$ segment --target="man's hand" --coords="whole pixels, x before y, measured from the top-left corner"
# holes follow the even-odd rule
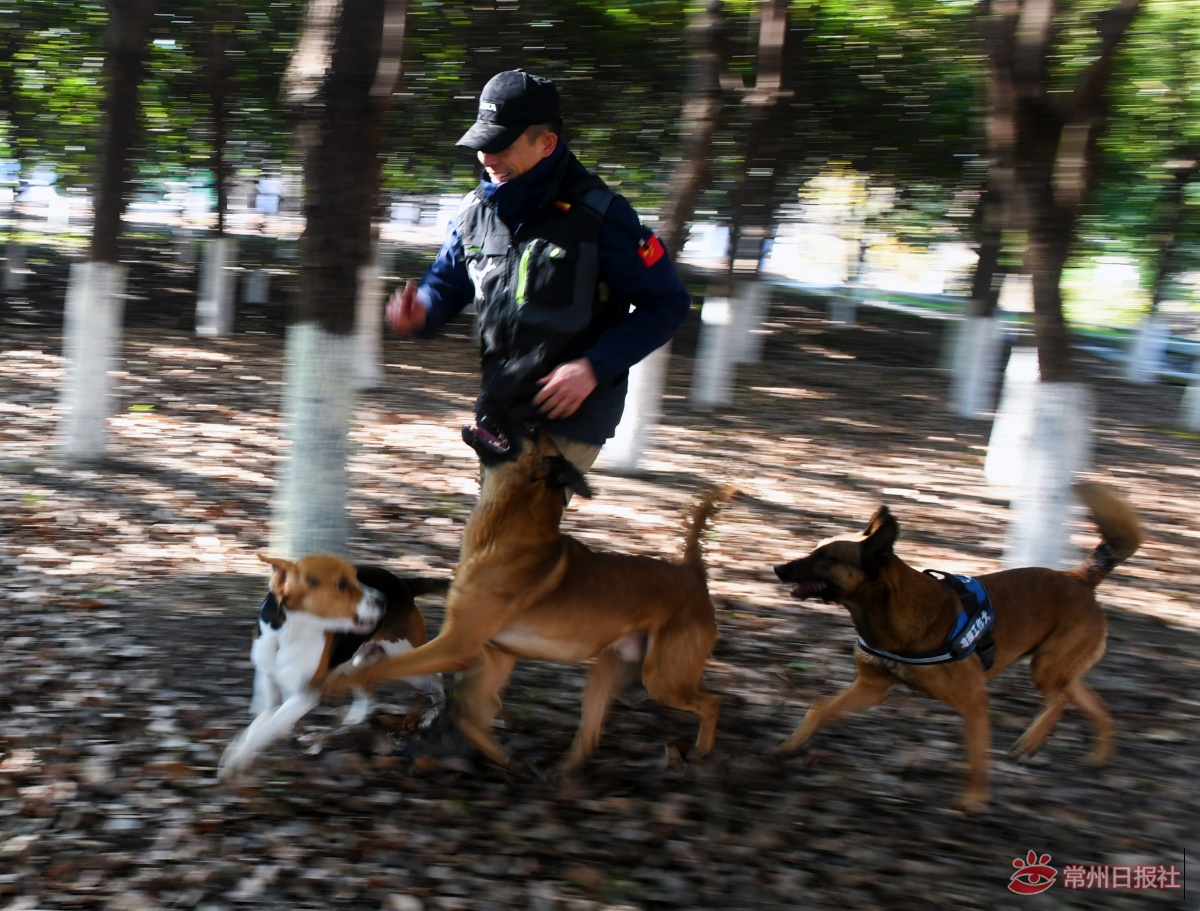
[[[427,315],[425,308],[418,298],[416,281],[408,281],[402,290],[395,292],[389,300],[386,307],[386,319],[393,331],[402,336],[411,336],[419,333],[424,329]]]
[[[574,414],[597,385],[593,369],[587,358],[581,358],[560,365],[537,382],[542,388],[533,401],[546,416],[552,419],[563,419]]]

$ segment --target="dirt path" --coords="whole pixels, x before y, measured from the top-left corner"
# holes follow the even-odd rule
[[[254,786],[220,787],[212,774],[221,749],[245,719],[250,687],[249,630],[266,579],[253,554],[268,545],[269,503],[280,458],[280,333],[274,321],[259,321],[231,340],[208,340],[162,327],[128,329],[111,463],[91,470],[66,466],[54,454],[56,399],[62,364],[54,323],[34,307],[0,312],[0,643],[0,908],[692,909],[1184,908],[1183,890],[1068,888],[1077,868],[1180,869],[1197,844],[1200,792],[1195,786],[1200,656],[1197,439],[1172,430],[1179,389],[1134,389],[1098,373],[1097,475],[1127,492],[1147,524],[1148,544],[1101,589],[1112,620],[1108,655],[1088,679],[1110,704],[1120,728],[1118,759],[1101,772],[1080,765],[1088,744],[1084,720],[1069,714],[1041,756],[1022,764],[1005,756],[1038,704],[1022,667],[994,685],[993,808],[981,819],[950,810],[964,773],[960,724],[946,707],[910,693],[825,735],[806,758],[770,756],[812,701],[850,680],[852,629],[841,609],[791,602],[770,568],[832,533],[857,529],[885,501],[902,523],[901,553],[914,564],[978,573],[998,568],[1008,509],[982,479],[988,424],[952,421],[943,410],[947,382],[937,365],[941,325],[868,310],[857,328],[830,328],[819,311],[795,301],[774,307],[764,363],[739,373],[736,406],[714,414],[687,406],[694,336],[676,344],[664,421],[641,477],[594,471],[595,499],[573,504],[564,525],[595,548],[673,556],[681,537],[681,515],[698,491],[714,481],[737,480],[745,493],[717,516],[706,549],[722,635],[707,680],[725,699],[715,754],[705,763],[679,763],[677,743],[694,737],[693,722],[631,692],[614,711],[594,760],[573,780],[542,775],[571,740],[582,678],[577,668],[523,664],[509,689],[502,741],[530,768],[512,776],[468,755],[415,766],[393,752],[411,742],[400,709],[347,732],[331,706],[310,716],[299,741],[274,748]],[[353,431],[353,557],[449,575],[476,490],[474,456],[457,436],[474,396],[476,355],[465,331],[428,343],[386,341],[387,386],[363,396]],[[1014,858],[1048,853],[1061,878],[1041,899],[1009,892]]]

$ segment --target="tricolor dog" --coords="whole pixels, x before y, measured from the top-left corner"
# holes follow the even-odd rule
[[[400,654],[427,642],[424,619],[414,601],[416,596],[446,592],[448,580],[401,578],[383,568],[353,565],[338,556],[312,555],[293,562],[259,554],[259,558],[273,567],[269,591],[259,611],[258,630],[251,652],[255,673],[251,710],[255,720],[228,745],[220,764],[220,776],[227,780],[245,771],[268,745],[288,734],[299,720],[321,702],[321,684],[332,669],[344,664],[363,666],[384,657]],[[432,704],[423,723],[428,723],[445,702],[440,674],[410,678],[407,683],[428,696]],[[370,707],[370,695],[362,686],[344,721],[352,724],[365,719]]]
[[[1064,571],[1035,567],[1013,569],[969,578],[914,570],[893,552],[900,526],[885,506],[878,509],[861,535],[827,541],[807,556],[774,568],[796,598],[817,598],[845,606],[860,637],[854,654],[858,673],[852,685],[833,698],[817,701],[779,749],[787,753],[807,745],[821,727],[851,712],[863,710],[882,702],[893,685],[900,682],[942,701],[959,713],[964,722],[969,768],[968,786],[960,805],[967,810],[979,809],[987,802],[990,734],[987,682],[1021,657],[1030,656],[1031,677],[1044,698],[1044,707],[1017,742],[1016,751],[1030,756],[1042,746],[1069,703],[1086,713],[1096,733],[1089,761],[1099,766],[1113,756],[1114,727],[1105,705],[1083,678],[1104,654],[1106,645],[1106,618],[1094,594],[1102,579],[1139,548],[1143,537],[1137,515],[1125,500],[1101,485],[1089,484],[1076,488],[1100,530],[1101,542],[1074,568]]]

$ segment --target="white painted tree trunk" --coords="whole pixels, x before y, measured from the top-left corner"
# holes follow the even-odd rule
[[[856,323],[857,300],[849,295],[831,294],[828,298],[829,318],[832,323],[853,327]]]
[[[267,303],[269,299],[270,279],[270,272],[264,268],[256,268],[248,271],[244,274],[243,283],[242,299],[246,304],[261,305]]]
[[[287,436],[291,444],[273,503],[272,550],[291,559],[318,552],[345,554],[349,531],[346,505],[348,482],[349,429],[354,401],[354,363],[358,352],[354,334],[336,335],[311,322],[289,327],[285,347],[284,416]]]
[[[172,241],[181,266],[186,267],[196,266],[199,244],[195,231],[183,225],[177,225],[172,230]]]
[[[70,207],[68,198],[64,196],[56,196],[49,201],[46,214],[48,229],[52,231],[63,231],[68,228],[70,219]]]
[[[126,268],[115,264],[89,261],[72,264],[70,269],[63,334],[66,366],[60,398],[61,416],[58,430],[60,447],[69,460],[92,461],[104,457],[108,441],[108,419],[113,411],[112,381],[111,372],[116,365],[122,334]]]
[[[1133,339],[1127,355],[1125,366],[1125,378],[1131,383],[1146,385],[1156,383],[1161,368],[1169,334],[1169,327],[1165,320],[1155,315],[1150,315],[1143,320]]]
[[[728,298],[709,298],[705,300],[701,313],[701,330],[695,359],[689,399],[696,405],[713,407],[728,405],[732,400],[738,341]]]
[[[1200,357],[1193,362],[1192,374],[1182,400],[1180,422],[1185,429],[1192,431],[1200,431]]]
[[[229,236],[211,239],[206,245],[197,304],[196,333],[205,336],[227,336],[233,332],[236,298],[236,271],[237,241]]]
[[[965,418],[982,418],[992,409],[998,375],[998,364],[1003,334],[1002,324],[997,316],[984,317],[970,316],[956,324],[951,359],[951,388],[950,401],[952,413]]]
[[[6,260],[3,287],[4,291],[19,291],[24,289],[27,275],[25,246],[17,240],[10,238],[7,242],[5,250]]]
[[[1034,408],[1039,372],[1037,351],[1033,348],[1022,347],[1012,349],[1004,375],[1004,382],[989,441],[984,470],[987,481],[1005,496],[1013,496],[1022,484],[1033,430]]]
[[[737,343],[736,362],[753,364],[761,361],[764,338],[763,325],[769,306],[770,290],[763,281],[739,281],[736,286],[737,298],[734,302],[733,317],[736,328]]]
[[[355,338],[357,345],[357,354],[355,362],[355,387],[360,390],[372,389],[382,385],[384,374],[382,348],[384,289],[379,245],[375,244],[368,262],[359,268],[357,293]]]
[[[670,354],[669,342],[655,351],[630,369],[629,376],[629,387],[622,419],[615,432],[614,437],[606,443],[601,456],[602,463],[619,471],[631,473],[638,471],[644,454],[651,444],[653,431],[660,421],[662,405]]]
[[[1022,482],[1013,506],[1013,518],[1009,526],[1003,561],[1005,567],[1042,566],[1065,570],[1079,561],[1080,554],[1070,541],[1071,526],[1084,512],[1071,492],[1077,476],[1091,467],[1094,408],[1091,388],[1079,383],[1037,383],[1031,437]]]

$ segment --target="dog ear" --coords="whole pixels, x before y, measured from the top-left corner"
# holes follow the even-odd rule
[[[584,498],[590,498],[592,493],[583,476],[573,464],[562,455],[544,457],[542,465],[547,474],[547,483],[558,488],[568,487],[576,494]]]
[[[863,568],[868,574],[874,576],[881,568],[884,561],[892,555],[895,542],[898,536],[899,525],[886,506],[881,506],[871,518],[864,533],[865,537],[861,545],[860,552]]]
[[[886,505],[881,505],[874,513],[868,522],[866,527],[863,532],[864,538],[873,534],[888,520],[892,518],[889,510]]]
[[[257,558],[273,567],[273,571],[270,586],[280,597],[286,595],[286,583],[289,577],[295,569],[295,564],[285,559],[272,557],[260,552]]]

